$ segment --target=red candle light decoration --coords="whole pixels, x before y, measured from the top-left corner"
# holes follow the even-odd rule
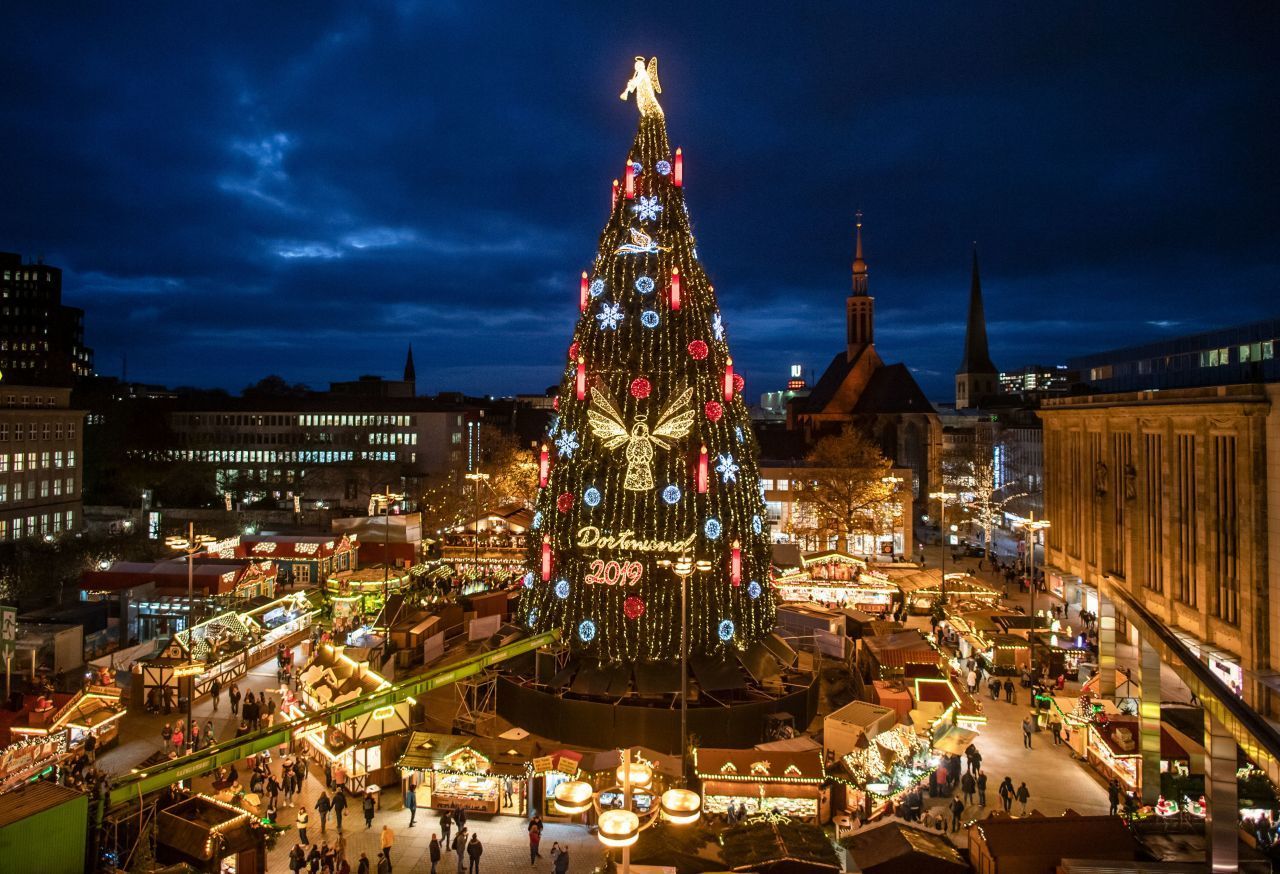
[[[675,154],[673,174],[673,180],[676,187],[683,187],[683,157],[681,148],[677,148]]]
[[[676,265],[672,270],[670,284],[670,304],[672,311],[679,311],[681,307],[681,286],[679,269]]]
[[[740,542],[734,539],[732,546],[730,558],[730,577],[732,586],[737,587],[741,585],[741,555]]]
[[[586,271],[583,271],[580,279],[580,311],[585,313],[587,309],[589,296],[589,290],[588,275]]]
[[[549,536],[544,535],[542,544],[541,563],[541,573],[542,579],[545,583],[550,580],[552,573],[552,553],[550,540]]]
[[[707,493],[709,480],[708,473],[708,453],[707,448],[704,443],[700,449],[696,479],[697,491],[701,494]]]
[[[612,190],[611,209],[616,206],[619,194],[620,184],[619,179],[614,179],[612,183]]]
[[[733,363],[732,358],[727,358],[726,363],[723,384],[724,400],[729,403],[733,398],[734,394],[734,382]]]
[[[550,460],[549,450],[547,446],[544,442],[541,446],[539,457],[539,485],[544,488],[547,486],[549,478]]]
[[[632,165],[628,163],[625,170],[624,181],[624,191],[626,199],[634,199],[635,195],[635,185],[634,170]]]
[[[583,357],[579,356],[577,360],[576,385],[576,396],[579,401],[584,400],[586,396],[586,378],[585,361]]]

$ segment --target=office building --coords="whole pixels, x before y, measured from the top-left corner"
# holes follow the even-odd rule
[[[82,524],[81,476],[82,444],[84,413],[69,408],[70,392],[68,388],[18,386],[0,382],[0,541],[37,537],[54,537],[77,530]]]
[[[40,263],[24,263],[19,254],[0,252],[0,370],[5,379],[26,385],[71,386],[76,380],[93,373],[93,354],[84,344],[84,310],[62,305],[62,276],[61,269]]]

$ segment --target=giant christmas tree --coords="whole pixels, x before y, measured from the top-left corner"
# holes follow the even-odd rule
[[[757,449],[714,292],[700,261],[684,198],[682,154],[669,148],[655,61],[638,60],[623,99],[634,93],[641,118],[591,271],[583,273],[578,320],[542,455],[520,616],[535,631],[559,628],[575,650],[609,661],[674,660],[680,651],[680,581],[670,565],[683,555],[711,566],[689,577],[689,654],[714,655],[745,646],[772,630],[775,612],[769,579],[770,553],[756,460]]]

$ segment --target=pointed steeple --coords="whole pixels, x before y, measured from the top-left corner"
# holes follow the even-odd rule
[[[976,407],[983,399],[996,394],[996,378],[998,371],[991,359],[989,353],[977,250],[975,242],[972,257],[971,282],[966,331],[962,361],[956,373],[956,408]]]
[[[856,223],[855,238],[855,255],[852,267],[852,288],[854,296],[862,296],[867,295],[867,266],[863,256],[863,251],[861,233],[863,212],[858,210],[855,216]]]
[[[868,293],[868,270],[864,259],[861,232],[863,215],[860,209],[855,215],[855,255],[852,267],[852,293],[846,300],[846,310],[847,360],[851,361],[860,354],[862,350],[874,344],[874,300]]]
[[[408,349],[403,375],[403,381],[413,384],[416,392],[416,373],[412,349],[412,345],[410,342]]]

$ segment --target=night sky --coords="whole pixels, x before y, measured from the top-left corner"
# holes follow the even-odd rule
[[[713,279],[749,397],[782,385],[791,362],[819,372],[842,345],[854,212],[861,207],[881,356],[908,364],[931,397],[948,400],[961,346],[972,240],[980,247],[993,359],[1003,369],[1277,314],[1280,279],[1280,115],[1277,111],[1280,17],[1277,4],[519,3],[29,3],[6,5],[0,59],[0,247],[63,267],[65,302],[84,307],[98,371],[141,381],[238,389],[271,372],[318,387],[367,372],[397,377],[408,342],[414,344],[420,391],[536,392],[555,382],[577,311],[577,273],[589,264],[638,118],[634,103],[618,100],[636,54],[657,54],[671,142],[684,147],[689,204],[702,260]]]

